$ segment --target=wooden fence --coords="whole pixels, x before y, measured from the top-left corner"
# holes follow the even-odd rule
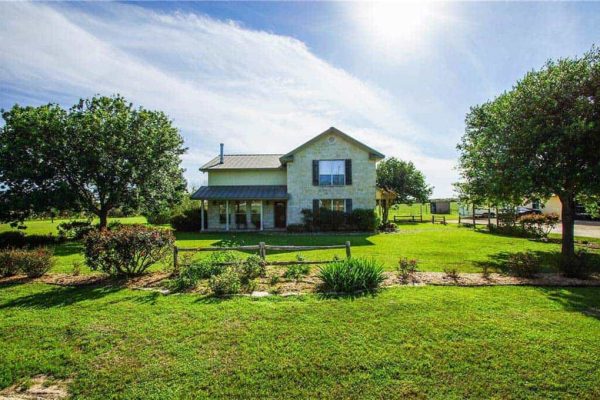
[[[438,215],[437,219],[435,215],[432,215],[431,220],[432,224],[439,223],[445,225],[447,225],[446,218],[445,216],[439,217]]]
[[[219,251],[230,251],[234,250],[241,251],[258,251],[258,255],[266,264],[271,265],[311,264],[317,264],[330,263],[336,260],[314,261],[275,261],[267,262],[266,259],[267,250],[288,252],[295,251],[320,250],[331,249],[345,249],[347,259],[351,258],[351,243],[347,241],[342,245],[308,246],[282,245],[268,245],[264,242],[261,242],[257,245],[236,246],[228,247],[208,247],[186,248],[174,246],[173,259],[174,270],[178,270],[178,258],[180,252],[196,252]]]
[[[418,216],[412,215],[394,215],[393,218],[393,222],[396,223],[408,221],[413,222],[417,222],[417,218],[420,222],[423,222],[423,216],[422,214]]]

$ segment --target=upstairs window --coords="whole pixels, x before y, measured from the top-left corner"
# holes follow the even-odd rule
[[[345,160],[320,160],[319,163],[319,186],[324,186],[345,185]]]

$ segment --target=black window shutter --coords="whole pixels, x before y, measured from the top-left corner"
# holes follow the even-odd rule
[[[319,200],[317,199],[313,199],[313,213],[314,215],[318,214],[319,210]]]
[[[352,203],[352,199],[346,199],[345,202],[346,213],[351,213],[353,209],[352,207],[353,207]]]
[[[312,175],[313,185],[319,185],[319,161],[317,160],[313,160],[312,163]]]
[[[347,185],[351,185],[352,183],[352,160],[350,159],[346,159],[345,162],[345,184]]]

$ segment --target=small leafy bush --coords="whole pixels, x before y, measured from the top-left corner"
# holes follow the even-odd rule
[[[173,216],[170,221],[171,226],[174,230],[182,232],[195,232],[201,230],[201,221],[200,208],[198,207],[184,210],[181,214]]]
[[[0,276],[10,276],[19,273],[25,274],[31,278],[39,277],[43,275],[52,268],[53,264],[52,252],[45,248],[39,248],[29,250],[21,249],[10,249],[0,251]]]
[[[84,238],[87,234],[96,229],[94,225],[89,221],[73,221],[69,222],[65,222],[58,225],[57,227],[60,237],[70,240],[80,240]]]
[[[414,259],[403,258],[399,260],[399,264],[397,270],[399,276],[405,283],[409,279],[413,277],[418,270],[417,265],[418,267],[418,260]]]
[[[302,277],[307,276],[310,272],[310,266],[307,264],[293,264],[289,265],[284,273],[284,278],[291,280],[299,281]]]
[[[26,244],[25,234],[20,231],[8,231],[0,233],[0,248],[23,248]]]
[[[155,225],[159,225],[170,224],[172,215],[170,210],[164,210],[160,211],[151,213],[145,215],[146,218],[148,223]]]
[[[457,281],[459,278],[459,274],[457,269],[455,268],[444,268],[444,272],[447,278]]]
[[[397,225],[391,222],[388,222],[380,224],[378,228],[381,232],[392,233],[397,231]]]
[[[546,215],[542,214],[531,214],[520,217],[518,221],[525,232],[535,237],[546,238],[549,234],[557,225],[559,221],[559,218],[557,214],[550,214]]]
[[[289,224],[287,227],[287,231],[291,233],[302,233],[307,231],[307,229],[305,225],[303,224]]]
[[[240,275],[242,282],[246,283],[251,280],[256,278],[261,277],[266,275],[266,265],[260,257],[256,255],[250,255],[246,260],[240,264],[239,269]]]
[[[379,219],[373,209],[355,209],[351,212],[347,213],[340,211],[336,211],[325,208],[320,208],[318,213],[314,213],[312,209],[305,209],[301,210],[303,222],[303,231],[374,231],[379,224]],[[300,230],[300,226],[295,226],[291,229]]]
[[[221,274],[217,275],[211,277],[209,281],[209,286],[213,293],[218,296],[236,294],[240,292],[241,288],[241,282],[239,274],[236,268],[232,267],[226,267]]]
[[[518,252],[510,255],[506,262],[506,268],[508,272],[512,275],[525,278],[532,278],[540,272],[541,268],[539,260],[533,253],[529,252]]]
[[[491,233],[508,236],[526,238],[531,237],[535,237],[522,226],[518,225],[499,225],[501,226],[493,225],[489,225],[488,228]],[[463,226],[467,227],[468,223]],[[471,223],[470,227],[474,226]]]
[[[167,286],[174,291],[179,291],[194,288],[201,279],[208,279],[221,273],[225,269],[224,263],[232,263],[236,266],[240,261],[232,251],[220,251],[211,253],[208,257],[193,261],[188,265],[183,267],[174,278],[170,280]]]
[[[320,268],[318,276],[322,282],[321,289],[327,291],[350,293],[366,290],[376,290],[385,278],[382,265],[371,259],[353,258],[348,260],[338,261],[328,264]]]
[[[351,213],[349,219],[350,225],[354,228],[359,231],[366,231],[370,232],[375,231],[380,224],[380,218],[378,217],[373,209],[354,209]]]
[[[162,229],[155,229],[140,225],[129,225],[117,230],[99,230],[90,232],[84,239],[86,264],[93,270],[98,270],[114,276],[129,276],[142,274],[150,266],[164,259],[170,252],[175,240],[174,236],[170,231]]]

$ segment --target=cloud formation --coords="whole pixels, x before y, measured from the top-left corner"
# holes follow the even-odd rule
[[[389,155],[411,160],[425,172],[429,182],[436,186],[435,196],[451,195],[450,183],[456,179],[452,160],[428,157],[423,154],[421,139],[429,137],[403,113],[400,99],[383,90],[364,82],[316,57],[304,43],[289,37],[248,29],[233,22],[216,20],[206,16],[186,13],[161,13],[130,5],[114,4],[88,4],[81,6],[32,3],[1,3],[0,8],[3,18],[0,28],[0,84],[3,89],[2,104],[11,103],[10,94],[18,93],[32,103],[59,102],[68,107],[80,98],[99,93],[105,95],[120,93],[135,104],[165,111],[181,130],[189,150],[183,161],[188,181],[195,186],[203,182],[198,167],[217,152],[219,142],[224,142],[228,153],[263,152],[267,153],[286,152],[331,126],[335,126]]]

